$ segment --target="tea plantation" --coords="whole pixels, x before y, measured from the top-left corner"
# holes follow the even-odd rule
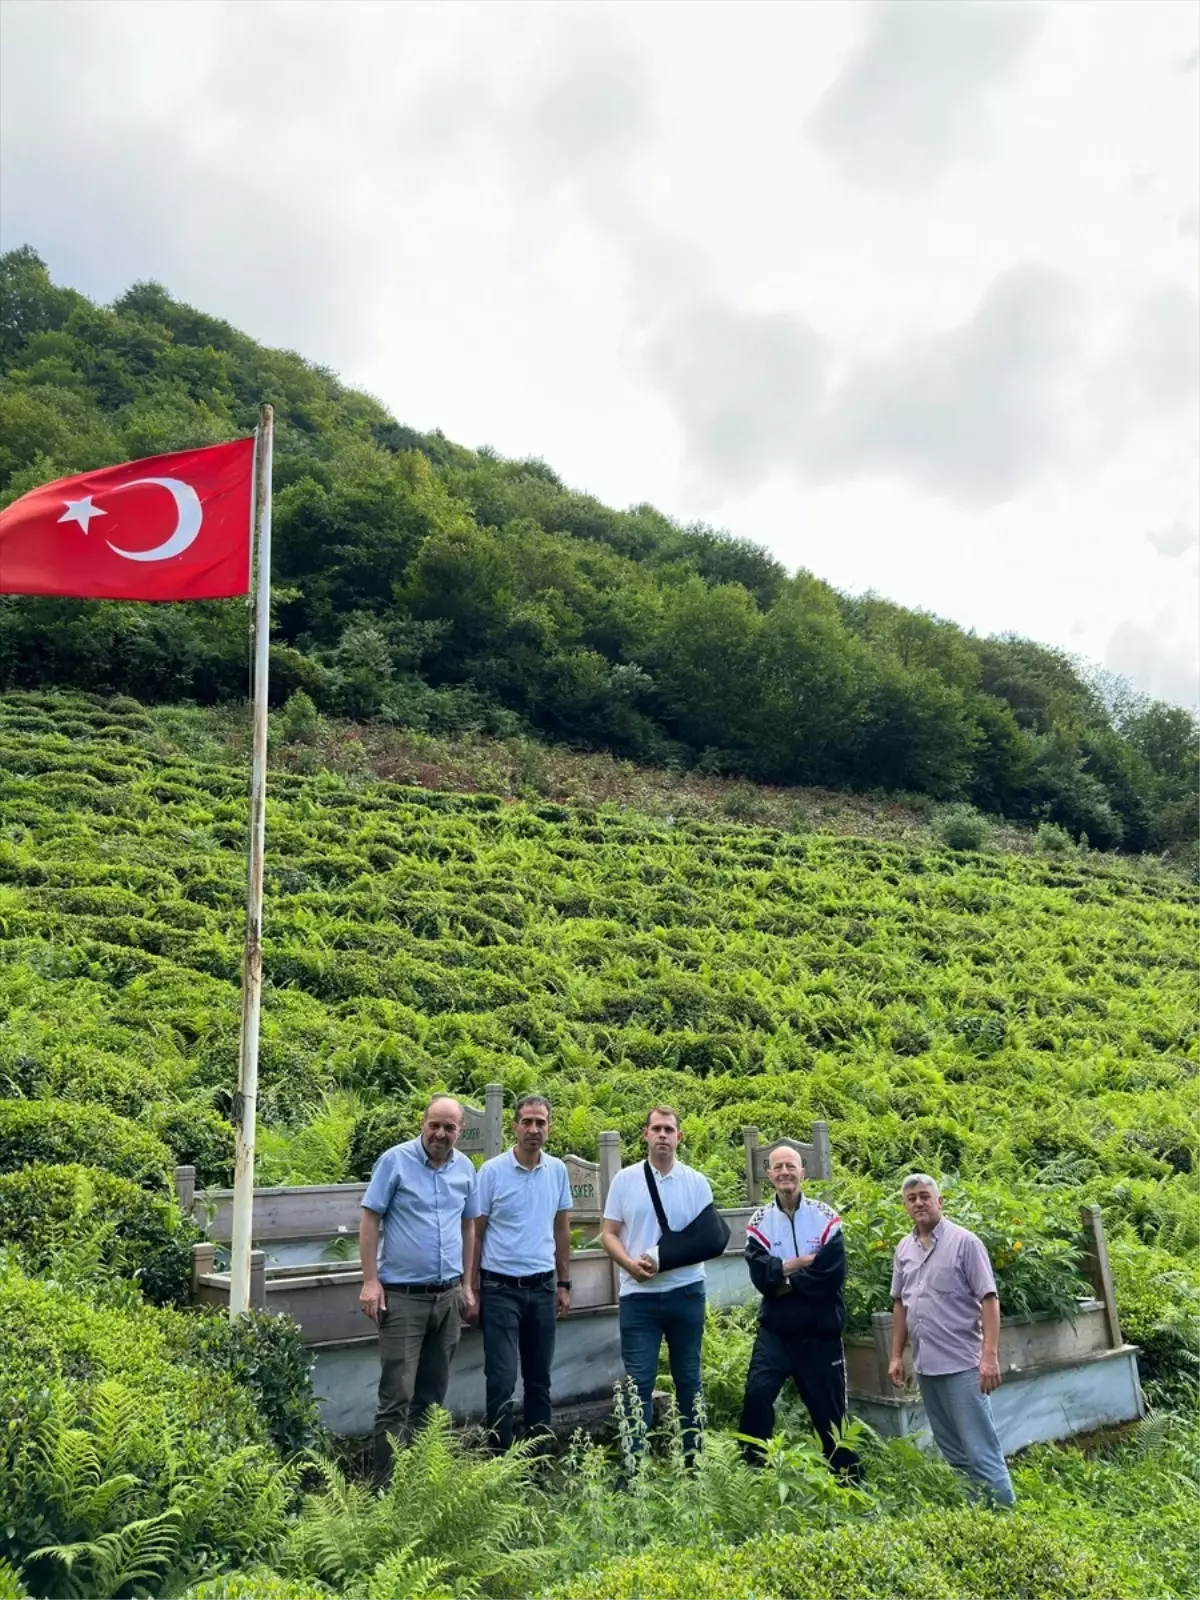
[[[901,1230],[895,1182],[914,1166],[946,1177],[951,1211],[985,1234],[1008,1309],[1060,1309],[1077,1291],[1078,1204],[1104,1207],[1126,1336],[1143,1347],[1142,1374],[1161,1418],[1125,1443],[1034,1453],[1018,1472],[1027,1536],[995,1541],[936,1464],[906,1462],[882,1446],[861,1505],[803,1456],[787,1495],[748,1477],[718,1441],[695,1493],[665,1465],[656,1501],[622,1511],[596,1458],[577,1452],[548,1499],[529,1462],[482,1464],[447,1437],[415,1446],[408,1505],[364,1504],[332,1466],[307,1486],[287,1457],[316,1437],[302,1354],[287,1328],[182,1312],[190,1232],[170,1198],[169,1169],[188,1161],[210,1185],[231,1179],[247,814],[245,761],[203,735],[204,714],[78,694],[0,696],[0,1423],[0,1592],[206,1595],[531,1592],[787,1594],[797,1505],[836,1530],[814,1566],[825,1593],[883,1595],[900,1540],[920,1539],[922,1502],[939,1507],[914,1593],[1167,1595],[1194,1591],[1194,1444],[1185,1420],[1196,1402],[1196,896],[1180,878],[1086,856],[990,853],[425,789],[325,770],[272,772],[268,811],[259,1181],[326,1182],[362,1177],[438,1086],[477,1100],[487,1082],[551,1095],[553,1148],[595,1157],[599,1131],[616,1127],[632,1151],[643,1110],[655,1099],[680,1106],[687,1152],[727,1204],[742,1197],[741,1127],[802,1134],[817,1116],[831,1124],[836,1196],[847,1218],[853,1320],[886,1303],[889,1250]],[[485,1559],[440,1565],[434,1527],[411,1519],[450,1482],[492,1508],[512,1505]],[[672,1539],[687,1504],[699,1566],[664,1578],[654,1542]],[[745,1528],[731,1522],[738,1496],[773,1528],[760,1583]]]

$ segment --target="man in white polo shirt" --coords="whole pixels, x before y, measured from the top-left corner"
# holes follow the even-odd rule
[[[661,1342],[665,1338],[683,1427],[685,1450],[692,1456],[698,1445],[696,1410],[701,1390],[701,1351],[706,1309],[705,1267],[702,1263],[659,1272],[657,1246],[662,1232],[648,1186],[645,1165],[640,1163],[621,1170],[611,1183],[604,1210],[601,1245],[620,1268],[619,1323],[623,1365],[639,1393],[647,1432],[652,1424],[652,1399]],[[682,1230],[714,1201],[707,1178],[675,1158],[681,1135],[678,1113],[672,1107],[656,1106],[650,1111],[643,1129],[649,1161],[667,1223],[671,1230]]]
[[[552,1417],[551,1378],[557,1319],[570,1308],[570,1185],[564,1162],[544,1152],[551,1116],[549,1101],[542,1095],[528,1095],[518,1102],[514,1114],[515,1146],[482,1164],[478,1177],[474,1247],[468,1276],[471,1280],[478,1261],[480,1285],[479,1302],[484,1345],[487,1425],[494,1449],[507,1450],[513,1441],[513,1397],[519,1368],[524,1390],[525,1435],[549,1434]]]

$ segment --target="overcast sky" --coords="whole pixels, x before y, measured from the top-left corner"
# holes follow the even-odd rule
[[[619,506],[643,502],[747,536],[849,592],[870,589],[985,632],[1017,631],[1102,662],[1153,694],[1195,705],[1198,669],[1197,300],[1200,11],[1185,0],[983,4],[960,0],[500,5],[148,0],[6,0],[0,9],[0,238],[37,247],[57,279],[104,301],[146,277],[268,343],[294,348],[375,394],[405,423],[515,456],[541,455],[570,483]]]

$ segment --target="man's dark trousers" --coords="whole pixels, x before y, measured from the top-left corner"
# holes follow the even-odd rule
[[[619,1297],[619,1325],[622,1359],[626,1372],[637,1388],[647,1434],[652,1426],[654,1389],[662,1340],[666,1338],[669,1361],[683,1430],[684,1448],[690,1457],[699,1446],[697,1407],[701,1390],[701,1357],[706,1305],[706,1286],[702,1280],[667,1291],[636,1291]]]
[[[445,1404],[451,1364],[460,1337],[462,1292],[457,1286],[442,1291],[410,1295],[393,1286],[385,1286],[386,1307],[379,1324],[381,1372],[374,1432],[373,1458],[375,1475],[381,1482],[390,1474],[392,1453],[388,1435],[399,1437],[403,1442],[426,1422],[431,1407]]]
[[[825,1455],[833,1469],[856,1479],[862,1473],[855,1453],[835,1443],[834,1428],[843,1425],[847,1416],[846,1377],[843,1346],[840,1337],[801,1338],[772,1331],[759,1324],[747,1379],[739,1433],[766,1441],[774,1434],[776,1399],[789,1377],[793,1379],[819,1438]]]
[[[496,1450],[507,1450],[513,1442],[513,1398],[519,1369],[524,1389],[524,1423],[526,1436],[549,1433],[552,1419],[551,1374],[556,1338],[556,1287],[554,1271],[544,1274],[544,1282],[521,1287],[485,1270],[481,1275],[481,1326],[483,1331],[486,1391],[486,1424]]]

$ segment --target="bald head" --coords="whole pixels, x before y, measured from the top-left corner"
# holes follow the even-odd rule
[[[447,1095],[437,1095],[428,1104],[423,1115],[424,1119],[436,1110],[441,1111],[450,1110],[457,1116],[460,1126],[464,1118],[464,1109],[462,1103],[454,1097]]]
[[[777,1202],[788,1212],[793,1211],[798,1202],[805,1175],[804,1163],[801,1153],[790,1143],[781,1141],[772,1148],[767,1158],[766,1175],[775,1190]]]
[[[446,1095],[440,1095],[431,1100],[424,1113],[421,1128],[421,1140],[430,1161],[439,1166],[450,1158],[462,1130],[464,1115],[463,1105],[456,1098]]]

